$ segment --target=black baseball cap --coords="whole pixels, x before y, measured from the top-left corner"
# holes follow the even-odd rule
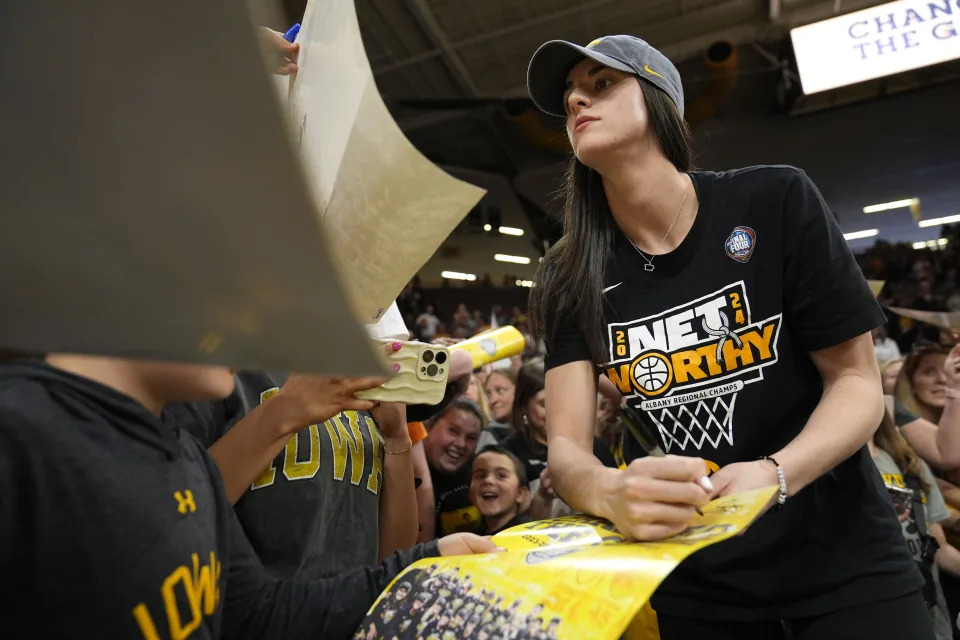
[[[539,109],[550,115],[564,116],[563,96],[567,75],[572,68],[584,58],[589,58],[603,65],[635,76],[653,85],[667,94],[675,104],[682,117],[684,110],[684,97],[681,79],[678,71],[668,58],[642,39],[627,35],[612,35],[596,39],[585,47],[561,40],[549,41],[539,47],[531,59],[528,67],[527,80],[528,91],[533,101]]]

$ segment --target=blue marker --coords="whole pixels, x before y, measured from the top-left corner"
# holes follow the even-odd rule
[[[294,42],[299,32],[301,27],[300,23],[297,23],[291,27],[283,34],[283,38],[289,42]]]

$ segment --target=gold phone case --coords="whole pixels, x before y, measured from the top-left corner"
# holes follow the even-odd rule
[[[389,381],[377,388],[356,393],[355,396],[360,399],[383,402],[400,402],[406,404],[415,404],[436,405],[443,399],[449,374],[450,352],[445,346],[417,342],[403,342],[400,350],[389,355],[390,364],[400,363],[401,369]]]

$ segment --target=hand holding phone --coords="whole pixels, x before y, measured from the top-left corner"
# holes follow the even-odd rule
[[[449,374],[450,354],[447,348],[440,345],[417,342],[400,342],[400,349],[389,354],[388,359],[396,371],[395,375],[385,383],[376,388],[356,393],[355,397],[362,400],[415,404],[436,405],[443,399]],[[382,344],[392,343],[395,341],[377,341]]]

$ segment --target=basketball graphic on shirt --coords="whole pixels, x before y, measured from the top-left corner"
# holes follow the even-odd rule
[[[740,280],[678,304],[626,322],[608,323],[609,360],[604,372],[631,405],[639,408],[660,433],[665,452],[690,451],[710,451],[734,445],[734,419],[738,394],[746,386],[764,379],[764,369],[779,362],[778,339],[782,317],[780,313],[754,315],[746,283]],[[756,240],[744,227],[729,248],[746,256]]]
[[[666,391],[671,381],[672,373],[670,362],[664,355],[657,353],[646,353],[637,358],[634,362],[631,373],[637,387],[643,390],[646,395],[651,396],[658,395]]]

